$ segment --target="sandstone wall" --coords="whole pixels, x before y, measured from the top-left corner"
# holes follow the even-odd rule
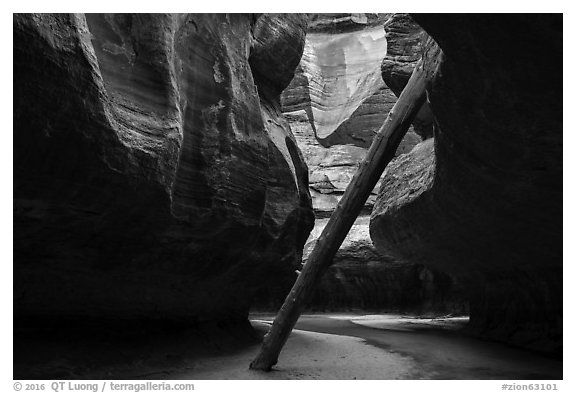
[[[317,219],[315,227],[306,244],[304,260],[312,249],[318,237],[364,157],[375,133],[381,126],[409,77],[424,48],[423,42],[428,36],[406,14],[316,14],[309,16],[309,26],[304,53],[294,79],[282,95],[282,107],[309,167],[310,190]],[[408,263],[384,256],[375,249],[369,237],[368,223],[380,182],[368,198],[363,211],[334,259],[334,264],[325,274],[310,307],[319,310],[341,310],[358,308],[377,310],[397,310],[427,313],[458,313],[466,311],[466,306],[460,297],[458,285],[451,276],[418,264]],[[381,66],[388,61],[390,73],[402,75],[392,81],[402,85],[398,91],[389,89],[381,75]],[[422,138],[411,129],[398,149],[397,154],[408,153]]]
[[[307,168],[279,106],[279,93],[290,82],[303,50],[306,20],[302,15],[138,14],[14,14],[14,314],[16,318],[44,316],[57,317],[155,318],[192,320],[245,318],[254,293],[264,287],[286,287],[294,277],[293,271],[314,221],[307,184]]]
[[[440,65],[426,63],[437,72],[428,90],[429,103],[437,123],[434,140],[414,149],[409,157],[400,157],[387,169],[370,224],[372,238],[379,251],[396,259],[425,264],[457,276],[465,283],[471,302],[470,331],[479,335],[549,352],[561,353],[562,345],[562,96],[562,77],[555,67],[562,59],[562,17],[554,15],[414,15],[415,20],[436,40],[444,54]]]
[[[323,147],[349,144],[365,148],[369,147],[375,134],[381,126],[396,100],[395,94],[383,81],[380,71],[382,60],[386,55],[388,43],[386,27],[392,15],[386,14],[315,14],[309,16],[309,28],[303,55],[294,79],[282,95],[283,112],[292,113],[304,110],[317,139]],[[411,131],[403,144],[407,151],[421,139]]]

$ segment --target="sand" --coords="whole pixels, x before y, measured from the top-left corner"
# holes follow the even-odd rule
[[[412,379],[562,379],[562,361],[498,343],[483,341],[461,335],[456,331],[467,322],[468,318],[413,318],[397,315],[316,314],[302,316],[282,352],[278,363],[270,373],[249,370],[248,365],[259,350],[259,346],[254,346],[234,355],[205,358],[188,372],[172,376],[184,379],[363,379],[373,380]],[[252,322],[256,328],[265,331],[273,319],[273,315],[253,315]]]
[[[34,330],[23,336],[16,336],[14,354],[14,378],[19,379],[132,379],[249,380],[319,379],[326,380],[462,379],[466,380],[495,379],[517,380],[550,379],[562,379],[562,361],[499,343],[489,342],[467,337],[457,330],[467,322],[466,318],[439,318],[429,319],[392,315],[322,314],[302,315],[287,342],[273,371],[268,373],[248,369],[260,348],[260,338],[268,329],[274,317],[270,314],[254,314],[250,320],[256,332],[246,323],[241,325],[215,325],[202,328],[141,329],[132,325],[120,330],[116,327],[108,331],[57,331],[39,336]]]
[[[420,374],[410,374],[411,379],[562,379],[562,361],[529,351],[499,343],[481,340],[463,335],[457,331],[466,324],[468,318],[443,318],[427,319],[393,315],[341,315],[319,314],[302,316],[296,326],[298,329],[361,338],[371,345],[393,354],[397,354],[416,363]],[[374,375],[369,379],[386,379],[385,376]]]
[[[192,379],[196,380],[213,379],[325,379],[407,379],[423,376],[418,371],[416,362],[408,358],[369,345],[363,340],[359,338],[298,330],[294,330],[280,356],[278,364],[271,373],[249,370],[248,366],[252,359],[256,356],[259,346],[253,347],[231,356],[217,356],[203,359],[188,372],[171,376],[176,379]],[[256,328],[267,329],[267,325],[257,321],[252,321]]]

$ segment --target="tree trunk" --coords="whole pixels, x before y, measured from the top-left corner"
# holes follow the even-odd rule
[[[388,163],[393,159],[397,148],[426,98],[425,90],[427,78],[420,61],[414,70],[408,83],[375,137],[367,154],[334,211],[297,279],[264,339],[260,352],[250,365],[251,369],[269,371],[276,364],[281,350],[322,274],[332,262],[333,258],[346,236]]]

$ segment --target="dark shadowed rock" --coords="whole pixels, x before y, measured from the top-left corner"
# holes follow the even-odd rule
[[[298,66],[303,52],[307,26],[307,18],[301,14],[261,14],[255,21],[252,28],[252,33],[254,41],[250,56],[250,62],[257,85],[261,88],[268,87],[271,91],[270,97],[277,100],[281,93],[290,83]]]
[[[421,58],[428,35],[412,18],[409,14],[396,13],[398,14],[392,14],[385,25],[387,44],[387,53],[381,65],[382,75],[385,82],[396,95],[400,95],[410,76],[417,61]]]
[[[416,64],[421,57],[426,43],[429,37],[425,31],[407,14],[398,13],[392,15],[385,25],[388,46],[386,56],[383,60],[381,66],[382,77],[385,83],[396,96],[399,96],[406,85]],[[425,103],[413,122],[413,127],[415,132],[425,140],[433,136],[433,126],[434,120],[433,115],[428,104]]]
[[[410,312],[422,315],[462,314],[467,312],[467,308],[462,299],[462,291],[458,283],[449,275],[422,265],[399,261],[381,254],[374,246],[369,236],[369,215],[361,215],[355,222],[334,259],[333,264],[322,277],[321,281],[313,296],[310,306],[313,310],[359,310]],[[316,219],[316,224],[304,249],[304,261],[306,261],[315,244],[317,239],[327,223],[329,218]]]
[[[471,302],[470,331],[479,335],[549,352],[561,353],[562,343],[562,96],[562,76],[555,68],[562,60],[562,16],[556,15],[414,15],[415,19],[435,40],[445,53],[429,92],[429,101],[438,124],[435,140],[413,150],[409,157],[399,158],[388,169],[372,216],[371,227],[372,239],[380,251],[395,258],[425,264],[457,276],[467,286]]]
[[[244,318],[255,291],[265,286],[286,288],[313,222],[306,167],[288,125],[280,112],[278,93],[290,81],[304,44],[304,18],[299,16],[267,15],[265,21],[246,15],[91,14],[87,15],[15,14],[14,21],[14,313],[16,318],[39,316],[184,319],[190,320]]]

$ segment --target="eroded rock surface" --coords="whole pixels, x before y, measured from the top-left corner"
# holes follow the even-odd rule
[[[289,82],[303,50],[306,20],[301,15],[245,15],[93,14],[85,15],[43,14],[15,14],[14,27],[14,317],[64,317],[151,318],[196,320],[245,318],[254,292],[266,286],[284,288],[289,284],[314,219],[307,184],[307,168],[279,106],[279,93]]]
[[[303,55],[293,80],[281,95],[282,110],[290,123],[298,144],[310,169],[310,187],[316,213],[324,217],[332,212],[365,155],[374,135],[381,126],[397,99],[395,95],[383,82],[380,67],[383,59],[386,55],[388,42],[395,47],[407,45],[393,40],[404,40],[403,36],[389,38],[384,27],[396,19],[390,14],[310,14],[308,18],[308,31]],[[399,147],[397,154],[409,152],[422,138],[410,130]],[[366,212],[370,212],[378,189],[378,184],[366,204]]]
[[[457,276],[466,285],[471,302],[470,331],[479,335],[549,352],[561,353],[562,347],[562,96],[562,75],[555,69],[562,59],[562,17],[558,15],[414,15],[415,20],[436,40],[445,54],[428,94],[430,105],[438,124],[434,140],[414,149],[408,157],[399,157],[387,170],[372,217],[371,236],[378,250],[397,259],[425,264]]]
[[[381,126],[397,98],[382,81],[381,68],[382,59],[388,59],[387,44],[395,48],[411,45],[414,39],[392,34],[385,27],[398,19],[388,14],[370,15],[361,18],[357,15],[309,15],[309,29],[304,54],[294,79],[282,95],[283,110],[289,122],[309,168],[310,190],[317,219],[315,227],[306,244],[304,259],[308,255],[363,159],[374,134]],[[374,247],[369,237],[368,217],[374,204],[379,184],[367,200],[363,211],[334,259],[334,264],[323,277],[310,307],[320,310],[342,310],[358,308],[377,310],[398,310],[437,314],[466,311],[452,277],[425,267],[383,256]],[[408,153],[422,138],[410,130],[396,154]],[[410,51],[412,62],[405,67],[413,67],[424,46],[418,41],[419,49]],[[426,35],[419,29],[418,40],[427,39]],[[341,121],[338,116],[347,120]]]
[[[323,276],[311,302],[311,310],[337,310],[392,311],[409,312],[421,315],[433,315],[464,314],[468,312],[459,283],[449,275],[420,264],[408,263],[384,256],[374,246],[369,235],[369,215],[361,215],[355,222],[334,259],[333,264]],[[329,218],[316,219],[316,223],[304,250],[304,261],[306,261],[315,244],[317,239],[327,223]]]
[[[364,148],[352,145],[336,145],[326,148],[320,145],[316,138],[304,110],[285,115],[293,131],[298,144],[302,151],[309,169],[309,180],[310,190],[316,215],[320,217],[327,217],[332,213],[367,152]],[[376,197],[377,187],[366,203],[365,212],[369,213]]]
[[[386,23],[391,18],[389,14],[318,14],[309,16],[309,28],[303,55],[294,79],[282,95],[283,112],[306,111],[309,121],[318,141],[325,147],[349,144],[365,148],[369,147],[374,136],[383,123],[388,113],[396,101],[396,96],[384,82],[381,75],[381,63],[387,52]],[[403,144],[408,150],[421,139],[411,131]]]
[[[382,77],[385,83],[396,96],[399,96],[406,85],[414,69],[416,64],[422,56],[429,35],[407,14],[398,13],[392,15],[385,25],[388,44],[387,53],[381,64]],[[434,118],[428,103],[425,103],[420,110],[413,123],[413,130],[423,139],[427,139],[433,136],[433,128]]]

